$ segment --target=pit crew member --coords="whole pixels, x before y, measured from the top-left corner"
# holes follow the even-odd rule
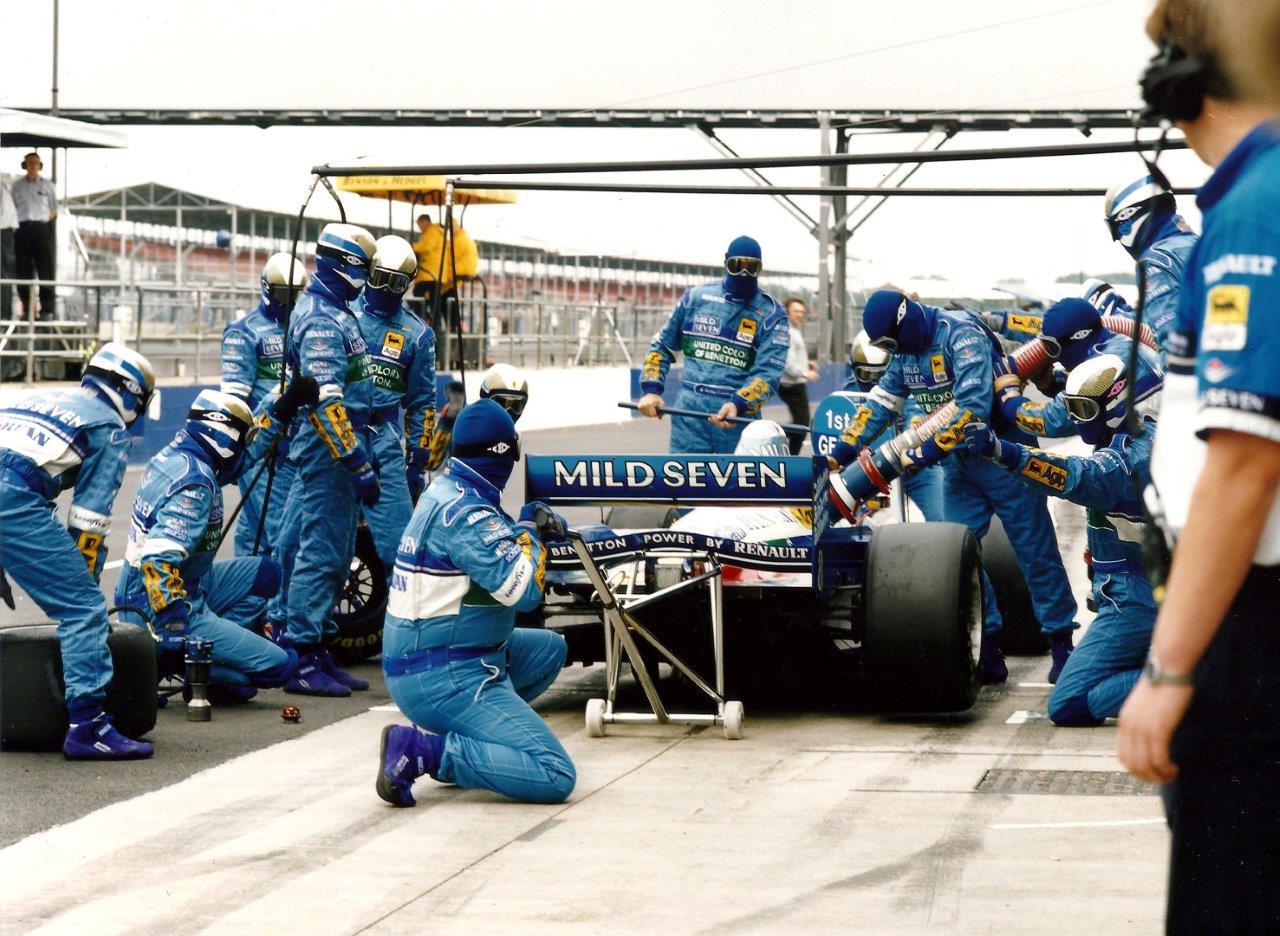
[[[235,482],[245,463],[245,452],[257,431],[251,411],[239,397],[209,389],[195,398],[182,429],[146,466],[134,501],[125,564],[116,587],[116,604],[146,608],[162,651],[180,652],[188,635],[213,642],[213,657],[210,688],[220,690],[214,697],[230,702],[248,701],[259,687],[281,687],[299,666],[297,652],[283,649],[251,630],[280,586],[281,567],[270,558],[247,556],[215,562],[224,520],[222,486]],[[140,625],[148,622],[129,613]]]
[[[405,306],[401,299],[412,283],[417,263],[412,246],[404,239],[390,234],[377,240],[369,279],[354,306],[356,318],[369,351],[373,385],[370,421],[374,456],[378,459],[381,494],[376,504],[363,509],[389,582],[400,539],[424,486],[436,413],[435,332]]]
[[[567,798],[577,781],[574,765],[547,725],[528,705],[552,683],[564,663],[568,647],[561,636],[550,630],[514,627],[516,613],[535,608],[542,599],[546,552],[533,520],[538,504],[528,504],[515,523],[501,510],[500,497],[519,456],[519,442],[512,418],[493,400],[480,400],[461,410],[455,425],[452,458],[418,503],[398,555],[383,639],[383,667],[391,697],[414,724],[389,726],[383,732],[376,792],[395,806],[413,806],[412,783],[424,775],[465,788],[484,788],[517,800],[556,804]],[[547,512],[553,526],[564,523]]]
[[[913,396],[927,415],[955,400],[959,411],[947,426],[903,458],[903,467],[908,472],[937,463],[957,448],[966,423],[992,420],[995,361],[1002,356],[998,341],[973,313],[948,311],[922,304],[891,288],[872,293],[864,312],[864,327],[872,344],[893,354],[887,369],[833,452],[833,461],[842,467],[853,459],[866,440],[875,439],[903,408],[907,395]],[[1061,559],[1045,496],[1025,488],[996,466],[962,451],[944,461],[943,519],[968,526],[979,539],[986,533],[993,513],[1000,517],[1024,573],[1039,622],[1051,641],[1053,658],[1048,680],[1055,681],[1070,651],[1076,606]],[[999,638],[1002,620],[989,579],[983,572],[984,630],[981,666],[986,682],[1001,682],[1008,677]],[[1013,426],[1002,428],[1000,437],[1029,444],[1035,441]]]
[[[683,382],[675,406],[708,414],[708,419],[673,418],[669,448],[672,453],[732,454],[744,425],[727,422],[726,417],[757,418],[764,403],[777,391],[790,345],[789,321],[780,304],[757,288],[762,265],[760,245],[753,239],[742,235],[731,242],[725,256],[725,275],[720,283],[700,285],[687,290],[651,344],[642,369],[640,411],[649,417],[658,417],[667,373],[678,351],[684,354]]]
[[[965,426],[965,445],[969,452],[997,463],[1032,490],[1069,500],[1087,508],[1087,541],[1093,564],[1092,593],[1099,612],[1068,659],[1048,700],[1048,715],[1059,726],[1094,726],[1117,714],[1139,677],[1155,623],[1156,607],[1142,557],[1144,515],[1138,492],[1149,482],[1155,420],[1142,416],[1136,436],[1122,432],[1126,411],[1126,361],[1112,353],[1089,358],[1072,369],[1062,398],[1081,439],[1095,448],[1088,457],[1062,455],[1002,439],[982,422]]]
[[[220,390],[243,399],[255,412],[267,393],[280,388],[284,350],[284,330],[291,309],[307,284],[307,276],[302,265],[285,252],[279,252],[269,258],[262,271],[259,304],[244,317],[227,325],[223,332],[221,356],[222,378]],[[240,485],[242,503],[234,541],[236,556],[247,556],[253,552],[266,487],[264,478],[250,491],[247,478],[241,478]],[[293,469],[287,458],[287,440],[281,439],[277,455],[270,512],[274,515],[268,525],[277,526],[292,480]],[[263,541],[259,543],[259,552],[271,556],[271,541],[264,527]]]
[[[286,366],[293,380],[299,375],[314,378],[318,388],[318,403],[300,409],[301,420],[289,445],[296,472],[285,510],[285,526],[297,525],[298,546],[289,578],[285,640],[299,654],[299,666],[285,687],[285,692],[322,696],[346,696],[369,685],[337,668],[323,642],[337,633],[332,614],[338,592],[348,575],[354,547],[359,508],[375,505],[381,492],[368,429],[372,392],[370,358],[355,316],[347,307],[365,285],[375,248],[374,238],[365,229],[346,223],[330,223],[322,231],[316,245],[315,271],[289,319]]]
[[[108,644],[107,604],[97,582],[106,559],[105,540],[110,528],[112,507],[125,472],[132,444],[127,428],[145,413],[154,388],[153,370],[144,356],[112,341],[97,351],[86,366],[80,388],[39,392],[0,410],[0,587],[6,605],[15,608],[4,577],[4,569],[47,615],[56,620],[70,726],[62,750],[69,759],[122,759],[151,757],[154,745],[130,739],[116,730],[102,708],[113,670]],[[66,528],[59,523],[52,501],[67,488],[75,488]]]

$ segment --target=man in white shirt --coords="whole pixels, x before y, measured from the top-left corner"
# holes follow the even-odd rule
[[[0,279],[15,277],[16,271],[15,238],[19,222],[16,208],[11,195],[11,178],[0,173]],[[12,317],[12,286],[0,285],[0,319],[8,319]]]
[[[38,175],[44,164],[36,152],[30,152],[24,157],[22,165],[27,175],[12,182],[11,195],[17,211],[18,225],[15,242],[17,279],[53,280],[56,275],[55,250],[55,221],[57,213],[56,191],[52,182]],[[39,289],[40,319],[54,318],[55,302],[55,288],[51,285],[41,285]]]
[[[788,353],[779,387],[779,397],[789,407],[791,423],[809,426],[811,415],[806,383],[817,380],[819,374],[815,363],[808,359],[807,348],[802,329],[807,313],[807,307],[803,300],[792,296],[783,303],[789,318],[790,341]],[[804,439],[798,435],[789,435],[789,442],[791,455],[798,455]]]

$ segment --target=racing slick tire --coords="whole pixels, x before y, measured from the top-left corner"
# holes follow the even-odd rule
[[[610,507],[603,519],[604,524],[614,530],[634,530],[667,529],[675,522],[679,515],[676,508],[667,506],[639,504]]]
[[[974,703],[980,686],[979,655],[982,625],[982,592],[979,573],[981,568],[977,540],[967,528],[957,523],[893,524],[877,529],[872,537],[867,560],[863,661],[869,695],[881,707],[893,711],[938,712],[968,710]]]
[[[13,626],[0,629],[0,750],[60,750],[68,727],[60,647],[54,623]],[[157,658],[155,641],[146,629],[129,623],[111,621],[107,641],[114,671],[103,706],[118,730],[130,738],[141,738],[155,727],[157,715]]]
[[[348,577],[338,597],[334,612],[334,619],[338,627],[338,633],[331,643],[329,649],[335,660],[341,664],[354,664],[370,658],[380,653],[386,608],[389,592],[383,565],[378,555],[375,542],[369,527],[362,522],[357,530],[355,552]]]
[[[993,517],[987,534],[982,540],[982,565],[991,582],[1003,620],[1001,645],[1004,654],[1018,656],[1040,656],[1049,653],[1049,640],[1042,632],[1020,564],[998,517]]]

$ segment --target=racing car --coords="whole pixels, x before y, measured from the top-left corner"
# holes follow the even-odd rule
[[[673,600],[648,603],[635,619],[655,639],[636,642],[645,670],[663,656],[684,674],[677,659],[696,672],[726,669],[724,697],[789,682],[829,688],[835,702],[843,701],[855,680],[879,706],[898,711],[956,711],[971,708],[978,691],[982,613],[978,543],[969,529],[957,524],[886,522],[872,513],[852,525],[830,510],[826,459],[786,455],[776,450],[729,456],[673,455],[625,456],[578,455],[526,457],[526,498],[558,506],[609,505],[608,524],[577,529],[581,544],[550,544],[543,623],[565,635],[574,662],[613,664],[601,631],[608,606],[618,594],[631,598],[673,591]],[[674,592],[674,585],[706,576],[713,566],[723,593],[723,609],[689,591]],[[708,641],[706,621],[723,614],[723,641]],[[607,595],[584,566],[584,550],[608,582]]]

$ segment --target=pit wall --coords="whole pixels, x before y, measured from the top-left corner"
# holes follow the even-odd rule
[[[522,432],[618,423],[637,417],[633,412],[619,408],[617,402],[638,399],[641,394],[639,368],[607,367],[531,369],[524,371],[530,386],[530,399],[519,426]],[[161,381],[161,414],[158,420],[144,420],[134,428],[135,442],[131,458],[133,464],[142,464],[170,441],[179,429],[192,402],[200,391],[215,384],[195,385],[178,381]],[[848,374],[848,366],[842,363],[822,365],[820,379],[808,385],[810,398],[814,403],[838,388]],[[7,406],[32,392],[74,386],[70,384],[43,383],[33,386],[22,384],[0,385],[0,407]],[[682,369],[674,366],[669,374],[664,399],[672,405],[679,391]],[[466,376],[468,400],[474,400],[478,395],[479,373],[469,372]],[[766,407],[767,415],[786,422],[786,407],[776,404]],[[458,375],[440,375],[439,380],[439,400],[443,402],[445,384]]]

